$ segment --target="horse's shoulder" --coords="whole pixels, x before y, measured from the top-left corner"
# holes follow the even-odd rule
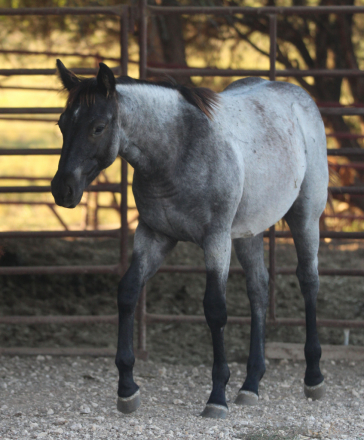
[[[247,77],[233,82],[225,88],[223,92],[229,91],[234,89],[251,87],[259,85],[259,84],[268,83],[269,81],[256,77]]]

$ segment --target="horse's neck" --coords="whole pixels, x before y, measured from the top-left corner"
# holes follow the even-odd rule
[[[178,91],[156,86],[139,84],[141,85],[118,85],[117,90],[119,94],[122,128],[125,138],[120,148],[120,154],[137,170],[144,173],[154,172],[156,167],[163,168],[170,166],[176,158],[178,149],[178,133],[180,129],[179,125],[182,121],[180,116],[181,102]]]

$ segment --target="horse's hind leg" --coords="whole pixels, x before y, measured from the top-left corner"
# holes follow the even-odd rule
[[[123,413],[130,413],[136,410],[140,406],[139,388],[134,381],[133,376],[133,368],[135,359],[133,351],[133,326],[135,309],[140,292],[147,280],[155,274],[167,253],[175,246],[176,241],[168,237],[153,231],[140,220],[134,239],[134,249],[130,267],[121,280],[118,289],[119,330],[117,351],[115,363],[119,371],[118,396],[117,409]]]
[[[269,277],[264,262],[263,233],[253,238],[235,239],[233,242],[238,259],[242,266],[246,274],[247,291],[251,307],[251,327],[250,350],[247,367],[247,376],[245,381],[237,396],[235,403],[243,405],[255,405],[258,401],[258,389],[259,383],[265,372],[264,342],[265,338],[265,320],[268,301],[268,285]]]
[[[315,193],[312,193],[312,197],[305,197],[305,188],[303,188],[299,197],[294,204],[285,217],[293,236],[297,253],[298,260],[298,264],[296,273],[298,278],[302,294],[305,302],[306,322],[306,341],[304,350],[306,361],[306,370],[304,382],[304,390],[306,397],[310,397],[314,400],[321,398],[324,393],[324,378],[320,370],[319,363],[321,356],[321,349],[318,337],[316,322],[316,301],[319,288],[318,261],[317,257],[319,245],[319,218],[324,208],[326,199],[325,194],[317,204],[313,202]]]

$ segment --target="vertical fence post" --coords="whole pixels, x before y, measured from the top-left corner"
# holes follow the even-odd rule
[[[123,159],[121,159],[121,202],[120,206],[121,214],[121,224],[120,247],[120,270],[122,276],[127,269],[128,259],[128,233],[127,210],[128,173],[128,163]],[[120,66],[122,75],[127,75],[128,71],[128,18],[129,6],[123,6],[122,15],[120,22],[121,33],[120,37],[121,51],[121,64]]]
[[[139,58],[139,73],[140,79],[146,79],[147,75],[147,0],[139,0],[139,12],[140,16],[139,27],[139,43],[140,47]]]
[[[277,37],[277,15],[273,14],[269,16],[269,23],[270,45],[270,72],[269,79],[273,82],[276,78],[276,59]]]
[[[275,269],[276,263],[275,244],[275,226],[273,225],[269,230],[269,320],[276,320],[276,313],[275,284]],[[269,79],[273,82],[276,78],[276,57],[277,35],[277,17],[274,13],[274,15],[269,15],[270,53],[270,64]]]

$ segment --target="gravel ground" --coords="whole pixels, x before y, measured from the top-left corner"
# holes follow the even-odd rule
[[[116,397],[117,372],[111,358],[78,358],[40,356],[35,357],[0,357],[0,439],[134,439],[147,440],[157,438],[168,440],[176,438],[270,440],[283,438],[293,440],[320,438],[359,440],[364,439],[364,372],[362,364],[344,361],[324,361],[322,365],[328,388],[327,396],[320,402],[310,402],[304,398],[302,389],[304,362],[270,361],[267,366],[267,372],[261,384],[261,400],[256,407],[238,407],[232,403],[244,377],[245,365],[231,363],[231,378],[227,388],[230,410],[227,420],[202,419],[198,416],[204,406],[210,392],[210,365],[180,366],[137,361],[135,371],[136,381],[141,385],[142,405],[136,413],[125,417],[116,411]]]

